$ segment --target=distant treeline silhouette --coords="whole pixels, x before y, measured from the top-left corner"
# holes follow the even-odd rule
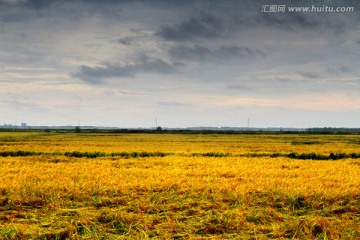
[[[78,151],[64,152],[45,152],[29,151],[18,150],[14,151],[0,151],[0,157],[16,157],[37,156],[41,155],[46,156],[63,156],[77,158],[89,158],[110,157],[133,158],[158,157],[164,157],[170,155],[179,155],[191,157],[210,157],[214,158],[237,157],[268,157],[273,158],[282,157],[286,157],[294,159],[307,160],[336,160],[349,158],[356,159],[360,159],[360,153],[344,153],[340,152],[336,153],[331,153],[327,155],[319,153],[312,152],[308,153],[299,153],[295,152],[287,153],[257,153],[235,154],[230,153],[226,152],[216,152],[194,153],[178,153],[180,154],[161,152],[144,152],[146,151],[138,152],[135,151],[131,152],[114,152],[108,153],[96,151],[94,152],[82,152]]]
[[[327,127],[323,128],[310,128],[306,131],[309,133],[322,133],[326,134],[333,133],[360,133],[360,128],[336,128]]]
[[[68,128],[60,128],[53,127],[45,128],[30,128],[32,127],[24,128],[8,128],[0,127],[0,132],[45,132],[68,133],[72,132],[84,134],[85,133],[134,133],[157,134],[163,134],[167,133],[174,134],[360,134],[360,128],[337,128],[327,127],[321,128],[295,129],[286,129],[278,128],[274,129],[270,128],[252,128],[248,130],[244,129],[231,128],[225,129],[220,128],[218,129],[199,129],[175,128],[171,129],[163,128],[159,127],[155,129],[153,128],[135,128],[131,129],[121,128],[109,128],[105,129],[101,128],[84,128],[80,127]]]

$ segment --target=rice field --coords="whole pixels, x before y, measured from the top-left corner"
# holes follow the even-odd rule
[[[289,239],[360,239],[360,135],[275,134],[145,134],[26,132],[2,133],[0,135],[0,239]]]

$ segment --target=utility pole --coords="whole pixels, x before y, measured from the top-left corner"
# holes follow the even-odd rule
[[[155,129],[157,129],[157,118],[155,118]]]
[[[250,122],[249,117],[247,121],[248,131],[250,131]]]

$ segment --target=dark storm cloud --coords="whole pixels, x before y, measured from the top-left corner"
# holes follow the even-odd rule
[[[355,29],[358,27],[354,22],[356,18],[355,14],[353,15],[354,19],[353,21],[348,21],[348,19],[338,19],[336,15],[331,15],[324,13],[317,13],[295,12],[288,12],[281,14],[267,13],[263,13],[258,15],[257,20],[254,24],[254,27],[264,27],[283,30],[288,31],[298,31],[303,30],[320,31],[327,30],[332,33],[337,35],[346,33],[348,30]],[[350,15],[352,13],[346,13]]]
[[[266,55],[260,50],[247,47],[231,46],[222,46],[214,48],[210,48],[196,45],[190,47],[186,46],[178,46],[170,48],[169,53],[172,57],[180,59],[191,60],[218,60],[216,59],[223,60],[230,60],[240,58],[246,58],[263,57]]]
[[[339,1],[325,0],[294,1],[293,1],[274,0],[270,3],[263,2],[262,4],[276,4],[285,5],[287,9],[294,6],[303,7],[316,8],[329,7],[335,9],[338,7],[354,7],[354,12],[340,13],[318,12],[291,12],[287,11],[284,13],[259,13],[257,19],[257,24],[272,28],[276,28],[294,31],[305,29],[309,30],[320,31],[326,30],[336,35],[347,33],[349,31],[358,29],[358,23],[360,19],[359,9],[360,7],[360,2],[356,0]]]
[[[175,72],[178,65],[175,63],[167,63],[161,59],[155,58],[150,58],[146,56],[143,56],[134,63],[130,64],[122,65],[115,63],[107,63],[100,67],[90,67],[85,65],[81,66],[78,72],[72,74],[72,76],[80,79],[88,83],[97,84],[101,84],[103,79],[118,77],[132,77],[139,73],[145,72],[148,73],[159,73],[166,74]]]
[[[217,4],[211,1],[207,2],[198,1],[193,4],[193,9],[205,9],[201,11],[192,10],[187,16],[181,18],[174,23],[161,26],[156,33],[157,36],[166,41],[178,42],[191,41],[226,39],[236,36],[238,34],[247,34],[243,31],[259,28],[263,28],[278,29],[288,31],[313,30],[311,31],[326,30],[338,35],[346,32],[352,29],[357,29],[360,16],[356,8],[360,4],[355,1],[351,1],[347,4],[330,1],[310,1],[305,3],[302,1],[273,1],[269,2],[255,2],[247,1],[243,3],[231,1],[224,1],[224,4]],[[267,13],[261,12],[263,4],[277,4],[291,6],[311,7],[313,5],[318,7],[327,6],[345,6],[356,7],[354,13],[342,13],[347,14],[348,18],[342,18],[333,13],[317,13],[295,12],[275,13]],[[174,14],[178,13],[175,9]]]
[[[323,23],[322,21],[312,14],[296,13],[273,14],[275,13],[263,13],[259,15],[257,25],[261,25],[269,27],[287,30],[304,29],[315,29],[322,25],[327,24],[322,18]]]
[[[121,17],[120,11],[125,5],[138,4],[142,4],[144,8],[154,8],[166,11],[170,11],[174,13],[175,22],[158,26],[155,35],[166,41],[180,42],[206,39],[206,40],[230,37],[242,30],[259,27],[274,28],[287,30],[308,29],[316,30],[322,28],[327,28],[336,33],[344,33],[348,28],[358,27],[357,23],[360,19],[360,15],[356,7],[360,5],[359,1],[346,1],[346,3],[334,1],[310,1],[305,3],[302,1],[278,1],[274,0],[270,2],[239,1],[227,0],[221,2],[217,1],[193,1],[187,0],[183,1],[147,0],[138,0],[134,1],[126,0],[76,0],[0,0],[0,8],[2,5],[11,6],[18,6],[38,11],[51,6],[56,5],[56,9],[61,5],[67,5],[71,7],[62,10],[59,8],[64,17],[85,17],[93,14],[98,13],[107,18],[117,18]],[[297,13],[293,12],[277,13],[262,13],[261,10],[263,4],[284,4],[287,6],[309,6],[313,5],[318,6],[326,5],[333,6],[355,6],[355,13],[345,13],[348,15],[355,15],[355,19],[352,21],[334,18],[335,14],[318,13]],[[40,15],[22,12],[22,14],[12,15],[5,14],[2,20],[18,18],[21,20],[28,17],[35,17]],[[332,18],[337,19],[332,22]]]
[[[198,15],[192,16],[188,19],[174,25],[165,26],[161,27],[159,31],[155,34],[165,40],[176,41],[185,41],[199,39],[210,39],[222,37],[226,36],[226,26],[223,22],[221,18],[214,16],[202,11]]]
[[[0,0],[0,64],[4,68],[0,72],[1,87],[0,102],[7,99],[6,92],[12,92],[20,96],[17,101],[3,103],[3,111],[19,117],[26,109],[34,110],[34,115],[42,111],[21,104],[35,98],[39,105],[48,106],[47,114],[56,109],[64,113],[64,118],[56,113],[56,121],[69,121],[69,116],[77,116],[81,112],[92,113],[95,123],[114,125],[111,119],[139,118],[138,122],[157,116],[156,109],[163,109],[167,119],[177,125],[188,124],[188,115],[209,125],[213,122],[237,122],[240,114],[248,115],[248,111],[235,114],[230,106],[243,107],[242,98],[269,101],[270,106],[249,109],[264,115],[264,123],[278,114],[276,107],[282,107],[312,109],[334,109],[333,103],[343,108],[358,109],[359,97],[358,59],[356,51],[360,45],[359,30],[359,0],[305,0],[183,0],[179,1],[171,0]],[[355,6],[355,13],[261,13],[262,4],[283,4],[287,6],[320,6],[324,5]],[[103,106],[122,101],[122,111],[97,109],[96,105]],[[50,73],[43,71],[21,72],[22,68],[30,69],[45,68],[54,69]],[[314,117],[304,111],[301,116],[305,120]],[[349,112],[349,119],[354,119],[360,115]],[[279,124],[290,124],[279,117]],[[155,104],[154,110],[143,108]],[[75,102],[70,99],[75,95],[79,97]],[[79,85],[94,84],[83,88]],[[318,122],[328,119],[319,117]]]

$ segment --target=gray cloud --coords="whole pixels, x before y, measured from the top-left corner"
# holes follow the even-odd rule
[[[227,89],[236,90],[250,91],[254,90],[253,88],[246,86],[242,85],[232,84],[233,85],[229,85],[228,84]]]
[[[132,45],[133,41],[133,38],[131,37],[125,37],[127,38],[122,38],[118,40],[118,43],[125,45]]]
[[[31,102],[33,103],[28,102],[31,100],[27,99],[26,99],[27,101],[26,102],[24,101],[13,99],[15,100],[12,100],[0,101],[1,102],[10,106],[16,109],[20,109],[23,111],[45,111],[48,109],[38,104]]]
[[[312,79],[316,79],[320,78],[320,75],[318,73],[314,72],[300,72],[299,74],[303,77]]]
[[[51,5],[51,4],[55,2],[59,2],[59,0],[26,0],[22,2],[28,7],[36,9],[47,7]]]
[[[36,10],[40,10],[49,7],[55,3],[57,3],[63,2],[61,3],[68,2],[72,2],[69,0],[62,0],[64,1],[58,0],[0,0],[0,6],[2,5],[12,7],[19,7]]]
[[[220,18],[202,11],[198,15],[192,16],[188,19],[176,24],[162,27],[161,26],[160,30],[155,34],[165,40],[176,41],[184,41],[202,39],[212,39],[226,36],[226,26]]]
[[[337,70],[331,67],[327,67],[326,69],[326,73],[327,72],[331,74],[336,74],[339,72]]]
[[[19,22],[30,21],[34,19],[45,19],[49,21],[48,23],[55,24],[52,19],[56,18],[56,20],[66,20],[77,21],[81,19],[86,19],[93,16],[98,17],[100,16],[105,19],[112,19],[121,18],[120,14],[127,1],[118,1],[120,2],[105,0],[101,1],[91,0],[79,0],[75,1],[71,0],[19,0],[12,3],[6,2],[0,2],[0,18],[6,22]]]
[[[334,68],[335,67],[328,67],[326,68],[326,72],[330,73],[328,74],[333,74],[337,75],[351,73],[352,71],[352,69],[346,66],[342,65],[342,66]]]
[[[264,14],[260,14],[260,17],[257,24],[267,26],[273,28],[277,28],[281,29],[292,30],[300,28],[309,29],[313,29],[317,28],[323,24],[321,21],[312,15],[306,15],[303,13],[288,13],[280,14],[266,13],[262,13]]]
[[[342,66],[338,69],[343,73],[349,73],[353,71],[348,67],[346,66]]]
[[[93,113],[92,122],[117,126],[120,118],[141,125],[144,118],[152,119],[158,109],[175,125],[187,124],[188,116],[198,116],[199,121],[208,124],[212,121],[237,124],[239,115],[204,99],[226,99],[224,105],[236,98],[263,99],[276,102],[279,106],[291,99],[296,99],[287,105],[293,109],[305,102],[309,102],[302,107],[310,112],[300,114],[304,119],[312,118],[312,109],[322,109],[327,103],[332,110],[332,102],[326,103],[327,97],[342,108],[358,109],[359,103],[358,57],[355,53],[360,43],[359,34],[359,1],[351,0],[342,1],[316,0],[299,1],[269,0],[260,1],[246,0],[185,0],[179,1],[166,0],[0,0],[0,65],[4,68],[0,72],[1,89],[0,102],[8,99],[7,92],[12,92],[30,99],[39,98],[35,103],[45,106],[44,116],[51,115],[51,109],[66,108],[66,114],[61,118],[57,113],[54,121],[67,122],[70,116]],[[342,5],[355,7],[355,13],[261,13],[262,4],[282,4],[300,6]],[[3,116],[5,122],[22,115],[26,108],[37,114],[42,111],[14,102],[3,102],[1,111],[11,113]],[[263,125],[267,124],[268,119],[277,115],[277,109],[270,106],[263,114]],[[31,69],[42,68],[54,69],[53,73],[29,71],[24,73],[23,68]],[[121,102],[114,112],[108,108],[105,112],[101,106],[114,104],[114,102]],[[348,116],[353,126],[359,123],[353,119],[360,114],[350,110]],[[84,101],[69,101],[64,105],[63,100],[70,96],[78,96]],[[157,106],[156,110],[139,111],[153,104]],[[317,103],[308,96],[318,99],[323,106],[313,108]],[[283,118],[278,117],[279,124],[289,124]],[[264,110],[254,108],[249,111],[260,112]],[[318,123],[328,119],[319,117]],[[100,110],[94,109],[94,105],[99,105]],[[82,88],[85,83],[92,84]],[[176,99],[172,96],[183,96]]]
[[[197,45],[191,47],[187,46],[178,46],[170,48],[169,53],[172,57],[180,59],[193,60],[210,60],[214,59],[225,60],[230,60],[240,58],[266,57],[265,54],[260,50],[247,47],[231,46],[222,46],[214,48],[210,48]]]
[[[80,68],[78,72],[72,74],[72,76],[83,80],[88,83],[97,84],[102,83],[102,80],[107,78],[118,77],[126,77],[131,76],[133,75],[132,71],[133,67],[131,66],[123,66],[111,64],[106,64],[105,66],[99,67],[91,67],[83,65]]]
[[[348,13],[348,18],[343,18],[338,15],[326,13],[287,12],[283,13],[261,13],[262,4],[279,4],[289,6],[299,6],[306,7],[327,5],[328,6],[357,6],[360,4],[355,1],[349,4],[342,5],[337,2],[329,1],[310,1],[306,3],[302,2],[290,2],[284,3],[284,1],[261,2],[251,2],[247,1],[246,4],[232,1],[225,1],[229,4],[223,4],[221,7],[212,1],[207,3],[200,1],[193,4],[195,9],[207,9],[200,11],[192,11],[190,15],[179,20],[175,23],[161,26],[156,33],[157,36],[166,41],[181,42],[198,41],[203,40],[228,39],[240,34],[244,34],[244,31],[250,30],[254,28],[265,28],[278,29],[292,32],[307,29],[305,30],[320,31],[327,30],[336,35],[342,34],[351,29],[358,29],[357,23],[360,17],[358,13]]]
[[[338,7],[354,7],[354,12],[343,13],[339,14],[322,12],[314,13],[316,12],[286,12],[283,14],[279,14],[267,13],[259,14],[256,19],[258,24],[272,28],[276,28],[294,31],[305,29],[322,32],[323,30],[336,35],[344,34],[352,30],[357,30],[360,17],[358,10],[360,6],[360,2],[355,0],[342,1],[322,0],[296,1],[286,2],[280,0],[270,4],[280,4],[289,7],[299,6],[300,7],[307,7],[311,8],[313,6],[319,8],[326,6],[335,8]],[[346,15],[346,17],[342,16]]]
[[[120,38],[118,41],[118,43],[123,45],[130,46],[135,44],[139,42],[139,43],[143,43],[141,42],[144,41],[151,39],[153,36],[154,35],[147,34],[135,29],[131,29],[131,32],[136,35],[132,36],[131,36]]]
[[[27,1],[25,0],[0,0],[0,5],[12,4],[10,5],[12,5],[21,3]]]
[[[101,84],[103,79],[118,77],[132,77],[139,73],[143,72],[152,73],[161,73],[166,74],[175,72],[178,65],[175,63],[168,63],[160,59],[156,58],[150,58],[144,55],[140,58],[133,64],[129,64],[121,65],[117,63],[107,63],[100,67],[92,67],[81,65],[79,71],[72,74],[72,76],[80,79],[86,82],[94,84]]]
[[[174,101],[159,101],[158,104],[165,107],[173,107],[177,108],[182,107],[180,108],[185,107],[190,107],[191,105],[187,103],[180,102]]]
[[[36,9],[47,7],[55,3],[73,2],[73,0],[0,0],[0,4],[17,5],[18,5],[31,8],[38,8]],[[93,4],[100,3],[98,4],[115,3],[121,3],[128,2],[130,1],[122,0],[118,1],[114,0],[104,0],[100,1],[96,0],[76,0],[79,2],[85,2]]]

